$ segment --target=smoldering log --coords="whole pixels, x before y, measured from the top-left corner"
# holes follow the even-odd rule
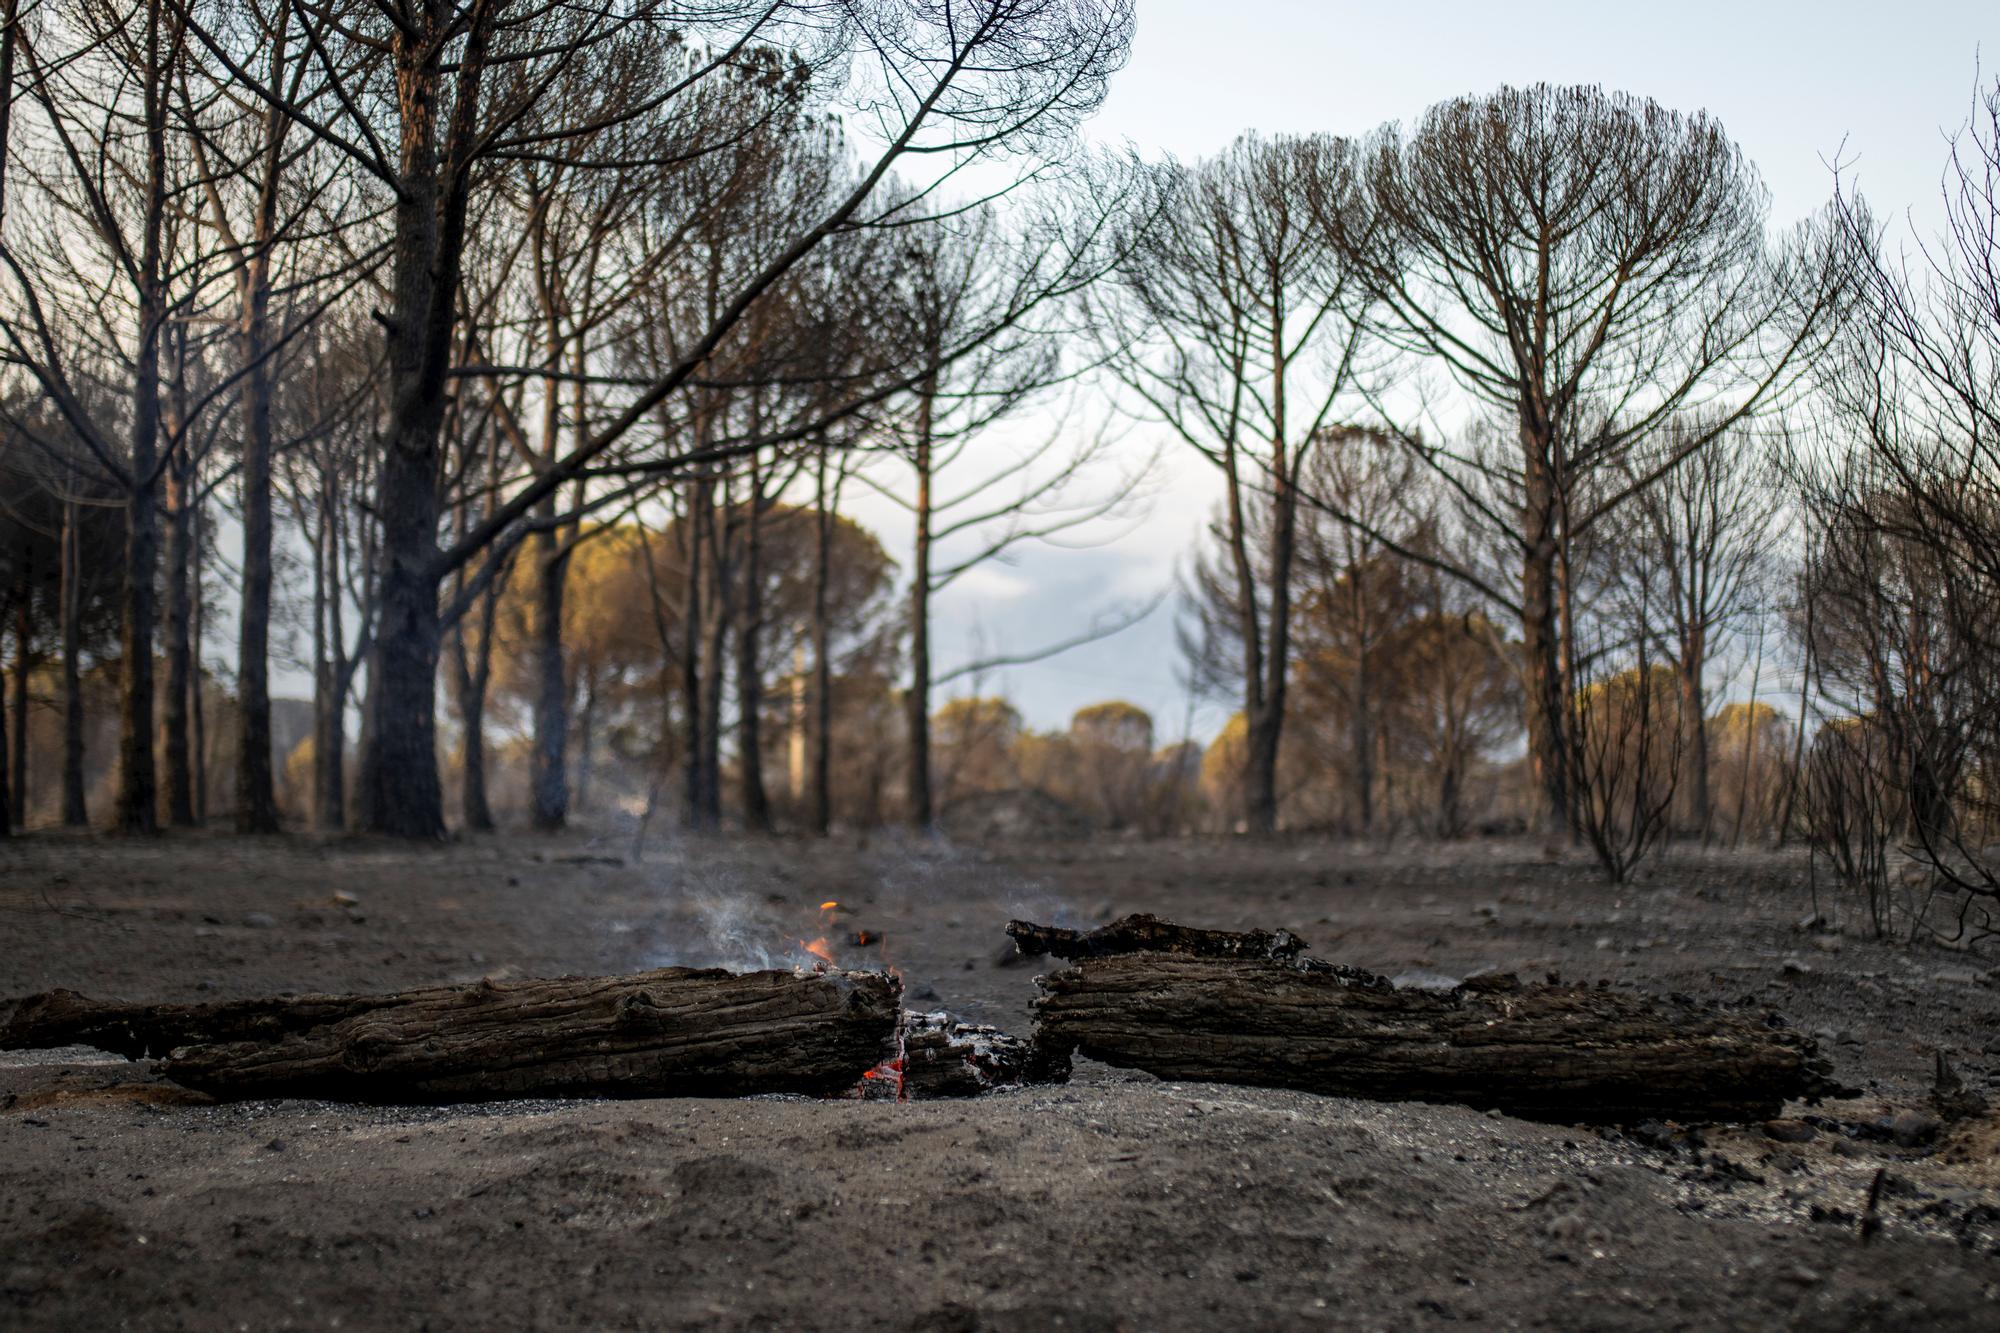
[[[1699,1122],[1770,1119],[1789,1101],[1841,1093],[1813,1040],[1770,1020],[1625,992],[1574,985],[1522,984],[1511,976],[1478,978],[1446,991],[1399,989],[1380,976],[1310,960],[1229,960],[1160,953],[1136,953],[1088,960],[1042,979],[1034,1041],[1049,1065],[1059,1071],[1073,1053],[1176,1080],[1272,1086],[1379,1100],[1451,1103],[1562,1123],[1621,1124],[1657,1118]]]
[[[1283,960],[1297,957],[1307,946],[1305,941],[1287,930],[1238,932],[1183,926],[1149,914],[1133,914],[1089,932],[1039,925],[1021,920],[1010,921],[1006,930],[1023,956],[1051,955],[1064,960],[1096,959],[1138,952],[1168,953],[1206,958]]]
[[[312,995],[190,1005],[108,1005],[62,990],[0,1006],[0,1047],[15,1049],[84,1044],[132,1057],[163,1056],[160,1072],[175,1082],[222,1098],[298,1096],[381,1103],[481,1101],[523,1097],[733,1096],[777,1092],[820,1094],[847,1088],[896,1051],[901,986],[896,978],[875,973],[765,971],[739,974],[715,969],[670,968],[632,975],[475,983],[375,995]]]
[[[901,1091],[912,1099],[973,1097],[995,1088],[1020,1084],[1033,1078],[1036,1053],[1028,1040],[1010,1036],[995,1027],[962,1023],[941,1011],[924,1014],[905,1013],[904,1020]]]

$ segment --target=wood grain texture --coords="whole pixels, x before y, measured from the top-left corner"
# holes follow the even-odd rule
[[[823,1093],[850,1087],[870,1068],[895,1054],[901,983],[877,973],[732,972],[675,968],[617,977],[578,977],[435,987],[383,995],[283,997],[202,1005],[115,1005],[61,990],[15,1002],[0,1012],[0,1046],[15,1048],[87,1044],[126,1055],[164,1057],[160,1072],[177,1083],[225,1098],[305,1096],[364,1102],[442,1102],[566,1096],[733,1096],[772,1092]]]
[[[1786,1101],[1838,1092],[1812,1040],[1769,1019],[1608,989],[1552,984],[1523,985],[1511,976],[1482,978],[1445,992],[1397,989],[1380,976],[1312,961],[1230,960],[1142,952],[1090,960],[1042,979],[1035,1039],[1048,1061],[1059,1066],[1072,1052],[1173,1080],[1231,1082],[1375,1099],[1453,1103],[1566,1123],[1629,1123],[1646,1119],[1741,1120],[1774,1117]]]

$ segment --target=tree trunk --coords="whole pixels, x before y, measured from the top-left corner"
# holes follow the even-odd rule
[[[1694,829],[1705,845],[1710,839],[1713,822],[1709,743],[1705,723],[1705,695],[1703,684],[1705,653],[1700,636],[1696,633],[1684,647],[1677,671],[1681,698],[1680,707],[1686,769],[1691,778],[1690,799]]]
[[[896,1055],[901,982],[881,973],[749,973],[673,968],[625,976],[473,983],[378,995],[289,997],[192,1005],[130,1006],[98,1003],[67,991],[49,992],[0,1008],[0,1047],[15,1049],[87,1044],[131,1057],[164,1056],[159,1072],[178,1083],[224,1098],[308,1097],[379,1103],[454,1102],[537,1097],[737,1096],[769,1093],[824,1094],[851,1088],[871,1069]]]
[[[564,657],[563,622],[568,556],[557,532],[548,528],[536,535],[536,580],[535,655],[537,685],[531,771],[532,825],[546,832],[561,829],[566,823],[570,801],[567,761],[570,689]],[[554,517],[556,500],[552,495],[537,511],[544,523]]]
[[[162,75],[161,5],[153,3],[146,8],[144,109],[147,152],[147,191],[136,286],[137,345],[133,363],[131,414],[125,502],[125,597],[121,620],[120,755],[116,826],[124,833],[149,834],[159,830],[157,774],[154,757],[155,580],[159,561],[157,498],[160,412],[160,345],[166,314],[161,255],[166,203],[165,81]]]
[[[83,827],[88,825],[84,775],[85,722],[80,660],[81,578],[81,538],[77,502],[64,499],[61,549],[60,614],[63,734],[62,755],[62,822],[67,827]]]
[[[1556,600],[1556,554],[1554,502],[1546,471],[1534,463],[1532,453],[1528,472],[1522,568],[1522,652],[1526,679],[1524,695],[1530,764],[1543,798],[1543,815],[1551,832],[1571,829],[1569,780],[1568,725],[1570,703],[1566,696]]]
[[[136,367],[131,452],[133,479],[125,500],[125,596],[121,621],[120,756],[116,826],[124,833],[149,834],[158,831],[158,794],[153,746],[155,606],[153,586],[158,564],[155,453],[158,404],[157,324],[160,308],[156,295],[141,312],[142,344]]]
[[[494,828],[487,791],[483,723],[486,694],[481,672],[476,672],[471,665],[471,649],[467,647],[464,617],[453,632],[453,654],[462,738],[461,791],[461,823],[468,831],[487,832]],[[490,625],[482,638],[481,655],[489,653]]]
[[[700,726],[701,805],[696,827],[713,832],[721,827],[722,791],[721,766],[721,729],[726,665],[725,651],[729,624],[722,545],[724,536],[709,553],[709,585],[701,627],[701,653],[704,663],[699,700]],[[718,516],[712,530],[720,534],[727,526]]]
[[[244,279],[242,357],[249,368],[244,381],[245,424],[241,468],[243,539],[242,593],[239,614],[238,703],[240,717],[236,769],[236,823],[239,833],[274,833],[280,828],[273,770],[268,648],[272,577],[272,501],[271,497],[272,391],[264,344],[268,301],[267,258],[262,250],[269,237],[260,236],[260,252],[251,257]]]
[[[932,401],[935,391],[935,382],[927,382],[920,399],[915,450],[915,532],[910,613],[911,684],[905,700],[906,721],[908,822],[917,832],[929,834],[935,827],[932,784],[930,719],[931,703],[930,601],[932,593]]]
[[[760,644],[763,610],[760,561],[761,525],[761,501],[755,459],[752,463],[743,576],[743,594],[737,633],[737,653],[739,798],[746,830],[754,832],[770,832],[771,816],[762,765],[762,730],[763,684],[761,675]]]
[[[378,575],[378,620],[366,706],[369,715],[362,770],[363,822],[369,830],[407,838],[443,837],[442,793],[436,754],[435,683],[439,644],[437,581],[431,570],[438,513],[435,461],[421,439],[391,438],[382,458],[382,478],[376,501],[383,536]]]
[[[474,10],[463,43],[448,43],[432,28],[445,20],[425,8],[422,22],[397,30],[392,49],[401,133],[392,258],[391,310],[387,318],[387,396],[390,407],[382,448],[375,513],[381,534],[376,583],[376,638],[371,664],[362,776],[363,821],[371,830],[409,838],[437,839],[445,832],[436,742],[436,677],[440,639],[438,592],[443,573],[438,548],[440,444],[462,254],[469,164],[456,155],[472,152],[492,10]],[[437,132],[447,49],[456,63],[450,162],[441,168]]]
[[[29,753],[27,743],[29,696],[29,674],[33,661],[33,622],[31,565],[24,560],[23,580],[20,598],[16,607],[15,646],[15,667],[12,686],[13,728],[11,737],[0,736],[0,753],[10,753],[6,741],[11,741],[11,786],[0,785],[0,808],[10,811],[13,825],[20,828],[26,824]]]
[[[10,797],[9,786],[5,763],[0,761],[0,842],[9,838],[15,820],[12,814],[13,803]],[[8,738],[4,707],[0,709],[0,755],[6,752]]]
[[[203,576],[205,534],[203,530],[204,509],[197,486],[189,518],[190,541],[190,617],[189,636],[192,677],[189,704],[190,745],[193,758],[193,806],[197,824],[206,824],[209,808],[210,757],[206,721],[205,680],[202,666],[205,599]]]
[[[177,827],[194,826],[192,767],[190,762],[188,701],[191,687],[191,608],[188,579],[190,562],[192,469],[185,463],[182,449],[169,462],[166,472],[166,528],[164,641],[166,677],[162,728],[166,766],[166,802],[169,821]],[[174,429],[179,429],[179,412],[174,413]]]
[[[700,623],[703,614],[706,541],[703,530],[711,515],[707,480],[698,478],[687,487],[687,511],[677,533],[684,545],[684,583],[680,672],[685,720],[684,787],[684,825],[692,829],[702,828],[707,802],[702,790],[704,729],[701,702],[703,696]]]
[[[817,466],[816,546],[811,629],[813,668],[811,695],[812,717],[810,729],[811,830],[822,838],[831,832],[830,766],[831,744],[831,677],[829,615],[828,609],[833,521],[832,499],[827,488],[826,445],[822,440]]]
[[[313,828],[326,833],[345,827],[344,742],[344,673],[339,646],[341,642],[338,552],[338,496],[332,467],[321,461],[314,571],[314,665]]]
[[[1398,989],[1383,977],[1309,960],[1275,961],[1206,958],[1164,953],[1132,953],[1090,960],[1043,978],[1034,1039],[1046,1063],[1059,1070],[1071,1052],[1175,1081],[1227,1082],[1378,1100],[1453,1103],[1560,1123],[1629,1123],[1656,1118],[1689,1121],[1766,1119],[1779,1113],[1787,1099],[1839,1094],[1812,1039],[1754,1017],[1583,985],[1522,984],[1510,975],[1481,977],[1448,991]]]

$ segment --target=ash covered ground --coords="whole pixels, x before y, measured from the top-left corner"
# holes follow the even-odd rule
[[[628,841],[575,837],[478,840],[433,849],[192,837],[145,844],[35,838],[0,852],[0,996],[61,987],[130,1000],[190,1000],[696,964],[789,966],[822,937],[844,966],[898,968],[911,1004],[1026,1033],[1038,962],[1015,963],[1002,928],[1011,916],[1086,927],[1138,910],[1218,928],[1289,927],[1325,958],[1392,974],[1494,968],[1748,1002],[1819,1034],[1856,1099],[1791,1110],[1792,1124],[1600,1132],[1437,1108],[1188,1083],[1086,1065],[1073,1084],[918,1104],[793,1099],[536,1103],[384,1109],[287,1100],[214,1106],[128,1063],[85,1050],[0,1055],[0,1324],[10,1328],[706,1328],[1117,1329],[1322,1326],[1396,1329],[1477,1320],[1504,1327],[1981,1327],[2000,1325],[2000,1128],[1991,1117],[1939,1126],[1925,1105],[1938,1048],[1972,1087],[2000,1100],[2000,959],[1886,943],[1817,923],[1797,857],[1684,853],[1635,886],[1602,886],[1586,865],[1519,843],[1398,852],[1330,843],[1109,843],[970,848],[900,842],[655,844],[638,860]],[[1871,1186],[1879,1232],[1861,1239]]]

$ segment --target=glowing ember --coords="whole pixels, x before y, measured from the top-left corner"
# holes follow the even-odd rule
[[[837,900],[829,900],[820,904],[820,910],[825,911],[830,911],[838,908],[840,905]]]

